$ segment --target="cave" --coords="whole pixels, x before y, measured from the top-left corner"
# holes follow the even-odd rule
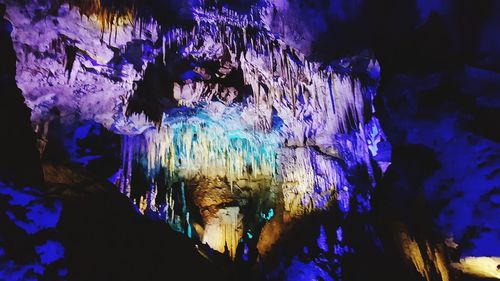
[[[119,281],[176,280],[311,280],[334,281],[395,280],[421,281],[500,280],[500,55],[500,1],[361,0],[233,0],[0,0],[0,98],[2,133],[0,148],[0,280],[13,281],[38,280]]]

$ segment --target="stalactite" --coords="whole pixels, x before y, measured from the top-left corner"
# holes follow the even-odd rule
[[[163,35],[162,38],[162,60],[164,65],[166,65],[166,44],[165,35]]]
[[[136,137],[134,142],[128,143],[127,156],[138,155],[145,155],[148,172],[151,177],[158,173],[160,169],[165,169],[171,177],[192,178],[199,174],[209,177],[219,177],[226,178],[230,182],[242,178],[272,177],[276,175],[276,142],[265,143],[248,133],[240,132],[227,132],[224,126],[217,125],[198,120],[174,123],[167,127],[162,127],[158,130],[149,130],[144,133],[144,138]]]
[[[183,182],[181,182],[180,193],[181,191],[181,196],[182,212],[185,216],[186,226],[186,231],[187,233],[189,229],[190,231],[189,215],[186,198],[185,191],[185,183]]]
[[[147,202],[147,198],[146,198],[143,196],[141,196],[138,203],[135,203],[135,204],[138,208],[141,213],[144,214],[147,209],[148,206]]]
[[[126,172],[127,174],[125,178],[125,193],[129,198],[131,194],[131,182],[132,172],[132,168],[133,150],[132,152],[133,146],[129,143],[126,148],[128,150],[126,154],[127,158],[127,167]]]
[[[433,280],[450,281],[449,270],[447,265],[447,261],[442,249],[437,248],[429,243],[428,241],[419,241],[410,235],[408,233],[405,227],[401,227],[400,234],[400,242],[403,253],[419,274],[428,281]]]
[[[124,1],[119,4],[109,1],[95,0],[69,0],[60,2],[69,2],[70,5],[78,7],[82,15],[90,16],[95,15],[101,26],[102,36],[105,32],[109,32],[109,42],[111,42],[111,37],[114,29],[118,26],[129,22],[133,22],[135,12],[134,9],[133,1],[128,2]]]
[[[189,82],[177,81],[173,83],[173,96],[180,106],[191,108],[182,117],[168,116],[161,120],[157,128],[145,130],[140,136],[125,138],[123,155],[124,186],[121,190],[130,196],[130,173],[133,161],[143,165],[150,179],[154,179],[162,170],[167,176],[169,185],[165,199],[165,219],[172,225],[178,225],[180,219],[188,224],[182,231],[190,232],[189,211],[185,209],[184,186],[181,187],[181,203],[173,200],[171,183],[188,181],[200,177],[225,179],[232,192],[234,183],[239,180],[272,179],[280,184],[286,210],[293,216],[319,209],[327,209],[334,200],[342,212],[349,213],[353,188],[346,179],[345,170],[359,164],[366,164],[371,175],[370,149],[367,145],[368,140],[378,142],[365,132],[364,107],[367,100],[363,95],[365,89],[360,81],[337,73],[333,68],[308,60],[303,54],[276,38],[250,16],[236,15],[227,8],[217,12],[210,10],[195,10],[196,26],[192,29],[173,28],[163,33],[161,50],[164,64],[169,51],[202,60],[208,58],[219,61],[228,51],[231,62],[231,71],[242,71],[244,84],[251,86],[252,94],[244,105],[225,100],[214,102],[225,89],[209,79]],[[219,222],[207,225],[206,239],[213,248],[223,251],[226,243],[229,249],[235,245],[226,235]],[[174,204],[181,204],[182,213],[175,215]],[[194,42],[205,42],[203,49],[199,49]],[[200,66],[193,70],[200,74],[204,73]],[[276,124],[276,119],[281,120],[281,124]]]
[[[148,190],[147,194],[147,198],[146,196],[147,202],[147,209],[148,209],[155,212],[156,210],[157,212],[156,201],[156,197],[158,192],[157,187],[157,186],[154,181],[150,184],[149,192]]]
[[[122,165],[121,172],[122,170],[122,175],[120,178],[120,191],[121,193],[125,193],[125,191],[127,183],[127,173],[126,175],[128,160],[127,154],[128,152],[128,137],[123,135],[122,140],[122,147],[121,151],[122,157]]]

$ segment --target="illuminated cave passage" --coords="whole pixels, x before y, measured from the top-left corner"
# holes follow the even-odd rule
[[[339,77],[331,70],[311,70],[308,88],[323,91],[324,95],[314,94],[298,81],[291,82],[297,84],[298,92],[288,89],[292,97],[288,99],[286,87],[283,92],[259,82],[255,91],[250,83],[251,95],[241,102],[212,100],[211,95],[222,95],[210,83],[185,81],[180,90],[174,88],[174,96],[181,105],[186,104],[191,106],[171,109],[164,112],[157,128],[146,129],[138,136],[124,136],[122,142],[122,168],[116,183],[124,193],[132,197],[141,212],[155,212],[176,229],[186,232],[191,228],[188,214],[201,212],[204,221],[198,222],[199,238],[220,252],[228,245],[228,250],[233,258],[238,242],[244,233],[253,231],[241,223],[242,217],[238,208],[257,207],[243,205],[254,192],[265,189],[273,198],[262,198],[258,200],[271,200],[271,208],[295,216],[326,208],[334,201],[334,197],[340,198],[340,207],[346,214],[349,210],[350,185],[345,178],[346,165],[367,164],[368,148],[363,128],[361,133],[356,129],[362,116],[364,101],[358,81]],[[227,198],[218,198],[221,194],[207,192],[200,198],[195,198],[194,205],[202,209],[188,211],[184,185],[210,183],[214,187],[225,190]],[[385,138],[375,120],[365,127],[368,133],[373,133],[370,145],[374,147]],[[137,165],[148,180],[139,183],[141,192],[134,192],[134,169]],[[342,145],[350,145],[358,154],[348,151],[351,163],[343,159]],[[323,130],[338,132],[339,136],[351,134],[345,137],[325,136]],[[217,202],[223,206],[201,204],[206,200]],[[244,70],[242,76],[248,80],[255,78]],[[297,62],[296,73],[303,72],[301,62]],[[187,103],[182,98],[196,98]],[[257,214],[270,211],[257,209]],[[219,182],[222,186],[213,185],[213,181]],[[195,185],[193,194],[199,193]],[[227,226],[227,220],[231,221],[232,226]],[[357,114],[348,116],[354,110]],[[182,187],[173,188],[176,183]],[[263,68],[260,72],[270,71]],[[297,108],[295,113],[290,107]],[[184,207],[175,208],[176,204]]]
[[[176,29],[165,32],[161,41],[162,55],[146,69],[144,80],[137,82],[136,93],[129,98],[127,116],[138,115],[155,123],[155,127],[142,129],[139,135],[123,135],[122,140],[122,167],[115,180],[121,191],[130,197],[140,211],[169,223],[171,227],[235,259],[238,244],[251,236],[257,241],[262,238],[251,233],[259,233],[265,222],[273,217],[268,212],[275,212],[282,217],[275,219],[284,225],[296,218],[320,210],[326,210],[334,205],[347,214],[350,209],[350,198],[355,188],[345,177],[353,167],[365,166],[369,177],[373,179],[369,150],[376,157],[379,143],[386,140],[377,120],[365,106],[372,103],[377,76],[363,85],[359,79],[309,61],[297,50],[276,39],[248,16],[242,16],[236,21],[227,21],[234,13],[227,9],[220,14],[205,10],[196,14],[196,24],[191,31]],[[356,195],[361,205],[360,211],[369,210],[370,182],[365,193]],[[271,238],[263,238],[263,242],[257,245],[263,256],[273,242]],[[376,73],[379,63],[367,57],[368,69]],[[388,159],[379,163],[383,169],[389,163]],[[269,197],[255,198],[256,194],[265,194]],[[256,213],[244,214],[249,209]]]
[[[500,6],[489,0],[480,5],[459,1],[437,2],[417,0],[346,1],[238,0],[141,1],[107,0],[16,1],[0,0],[1,23],[0,76],[2,127],[7,134],[0,145],[0,280],[333,280],[407,280],[414,281],[499,280],[498,164],[498,121],[499,57],[495,52]]]

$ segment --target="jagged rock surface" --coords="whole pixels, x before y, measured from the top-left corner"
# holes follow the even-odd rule
[[[62,124],[92,120],[123,136],[122,147],[123,163],[116,182],[125,194],[134,197],[142,212],[168,210],[173,217],[174,208],[170,198],[157,198],[160,175],[170,182],[189,181],[198,177],[221,178],[229,189],[251,187],[251,181],[268,180],[268,189],[276,202],[275,210],[283,209],[290,218],[337,205],[348,214],[351,201],[356,199],[357,211],[369,210],[369,192],[357,194],[357,186],[349,182],[348,175],[358,165],[365,166],[373,185],[374,175],[371,160],[383,147],[378,144],[386,141],[372,107],[378,80],[379,65],[371,56],[362,56],[344,61],[341,69],[308,60],[301,52],[273,35],[257,9],[242,15],[226,8],[216,9],[210,6],[193,7],[194,24],[192,29],[180,28],[160,29],[156,22],[138,24],[134,19],[120,18],[117,24],[108,26],[106,21],[96,16],[66,5],[40,7],[29,4],[9,6],[8,14],[14,25],[13,39],[20,62],[17,71],[17,78],[29,105],[33,109],[32,120],[42,129],[51,118],[51,109],[57,108]],[[143,166],[153,189],[138,195],[132,186],[133,171],[138,164]],[[372,77],[362,81],[352,70],[358,64]],[[183,227],[191,227],[184,214],[180,214]],[[378,158],[380,167],[385,168],[390,160]],[[50,31],[42,36],[39,31],[47,26]],[[233,254],[236,246],[233,240],[230,247]],[[167,209],[157,204],[171,204]],[[136,94],[131,95],[135,83]],[[33,18],[36,9],[39,16]],[[242,230],[234,239],[242,236]]]

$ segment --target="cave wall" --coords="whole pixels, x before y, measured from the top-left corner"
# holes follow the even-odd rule
[[[441,262],[444,254],[452,255],[453,268],[485,277],[496,276],[495,260],[486,257],[498,255],[499,226],[495,219],[498,208],[498,126],[494,121],[498,116],[498,38],[492,35],[498,30],[498,3],[483,0],[475,4],[464,1],[329,1],[206,1],[201,8],[195,0],[177,4],[171,20],[142,5],[133,17],[129,6],[84,6],[80,0],[65,4],[7,1],[7,16],[13,24],[12,38],[17,57],[16,80],[32,112],[31,118],[41,143],[50,138],[47,156],[80,146],[86,137],[76,133],[94,122],[110,133],[123,135],[120,162],[110,180],[136,203],[138,211],[151,218],[167,220],[176,230],[203,238],[205,224],[211,229],[207,242],[221,252],[231,239],[229,254],[234,257],[256,249],[262,254],[274,248],[286,255],[293,266],[275,266],[275,279],[299,277],[296,268],[312,276],[343,275],[355,279],[360,276],[347,265],[369,261],[354,254],[356,248],[376,252],[379,232],[386,249],[402,246],[416,277],[446,278]],[[25,156],[8,148],[9,160],[3,170],[13,175],[13,167],[32,182],[41,182],[40,165],[23,165],[38,162],[32,131],[26,126],[26,132],[7,140],[6,148],[13,147],[12,140],[27,140]],[[303,214],[324,210],[336,219],[333,227],[314,223],[303,240],[328,240],[299,249],[281,235],[301,226]],[[6,87],[17,93],[6,106],[6,121],[17,114],[24,120],[29,115],[13,82],[13,49],[5,49]],[[206,180],[195,172],[215,167],[208,175],[215,178],[206,191],[193,186]],[[370,226],[374,222],[359,214],[370,213],[373,208],[379,230],[362,230],[363,222]],[[241,143],[233,147],[234,156],[220,158],[226,152],[212,147],[232,146],[235,134]],[[167,194],[162,171],[180,182]],[[72,156],[68,160],[86,166],[94,160]],[[260,196],[282,206],[281,211],[268,202],[247,203]],[[243,144],[245,140],[264,148],[264,152]],[[369,237],[373,245],[365,245],[355,237]],[[203,197],[217,197],[218,202],[203,203]],[[154,8],[171,9],[169,0]],[[255,175],[269,177],[254,185]],[[239,249],[234,240],[248,237]],[[277,184],[268,178],[277,176],[285,184]],[[328,260],[344,260],[332,267]],[[60,122],[61,135],[52,124]],[[396,243],[389,241],[394,234],[400,238]],[[296,226],[283,227],[296,218]],[[227,160],[214,166],[213,159]],[[452,270],[451,279],[462,275]],[[257,233],[258,243],[250,240]],[[473,260],[484,255],[487,260]],[[434,268],[428,271],[422,263]]]

